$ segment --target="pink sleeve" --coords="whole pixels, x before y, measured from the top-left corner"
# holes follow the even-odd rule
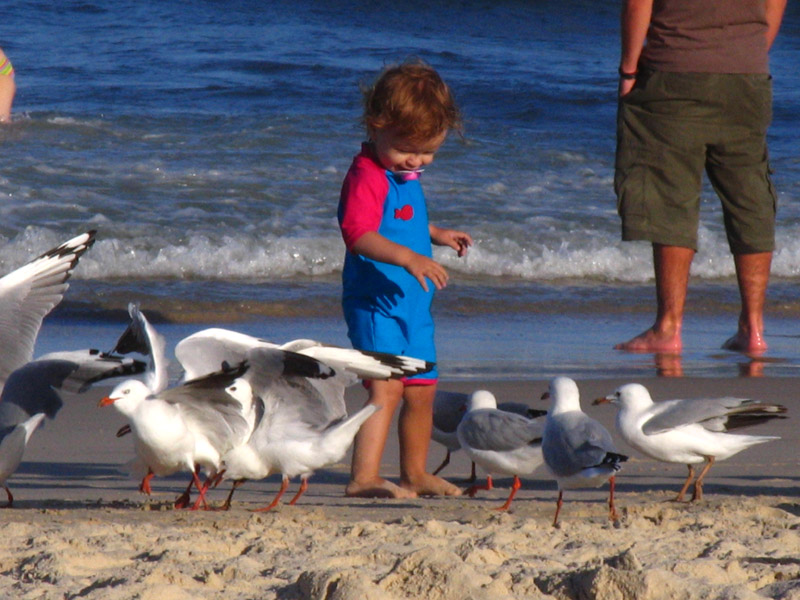
[[[388,182],[384,173],[377,169],[368,169],[354,165],[350,170],[344,180],[340,198],[339,219],[342,236],[349,251],[361,236],[370,231],[378,231],[382,220],[384,204],[388,193]]]

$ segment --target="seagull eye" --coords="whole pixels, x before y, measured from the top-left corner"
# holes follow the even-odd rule
[[[237,390],[236,386],[232,386],[228,389],[232,392],[235,392]]]

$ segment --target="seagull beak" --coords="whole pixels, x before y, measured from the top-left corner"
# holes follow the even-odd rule
[[[606,403],[611,403],[613,400],[613,396],[606,396],[608,397],[603,397],[597,398],[593,400],[592,405],[598,405]]]
[[[541,395],[540,400],[545,401],[550,399],[550,394],[548,390]]]
[[[99,407],[109,406],[115,402],[116,398],[112,398],[107,396],[101,399],[98,404]]]

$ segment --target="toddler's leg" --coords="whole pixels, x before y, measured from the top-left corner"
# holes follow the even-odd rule
[[[433,403],[436,389],[435,385],[405,387],[403,404],[399,417],[400,458],[401,462],[401,487],[420,495],[461,495],[461,490],[443,479],[426,471],[428,452],[431,436]]]
[[[394,413],[403,396],[403,383],[396,380],[372,381],[368,403],[382,407],[363,424],[355,438],[351,471],[351,478],[345,490],[346,496],[371,497],[412,497],[416,495],[413,491],[402,488],[380,477],[380,465]]]

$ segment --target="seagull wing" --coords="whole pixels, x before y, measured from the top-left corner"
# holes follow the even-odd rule
[[[478,450],[509,451],[532,444],[536,445],[541,443],[543,433],[544,419],[531,420],[516,414],[494,409],[480,409],[471,411],[465,415],[458,428],[460,439],[470,447]]]
[[[234,441],[241,441],[250,433],[250,426],[244,413],[244,408],[240,402],[225,390],[247,371],[247,363],[241,363],[235,367],[221,370],[164,391],[158,397],[167,402],[177,405],[187,425],[191,430],[200,432],[208,438],[215,447],[223,451],[229,448]]]
[[[434,365],[423,360],[406,356],[360,350],[329,345],[309,339],[297,339],[279,346],[283,349],[300,353],[313,357],[338,370],[344,369],[364,379],[380,379],[399,378],[425,372],[431,369]]]
[[[223,363],[236,364],[246,359],[249,350],[261,347],[277,349],[277,345],[255,337],[233,331],[220,328],[210,328],[195,333],[180,341],[175,348],[175,355],[185,372],[184,379],[190,380],[220,369]]]
[[[158,333],[141,311],[138,303],[129,303],[128,309],[131,320],[128,326],[118,340],[112,352],[123,354],[135,352],[148,357],[149,365],[145,375],[147,385],[152,394],[157,394],[166,389],[169,383],[168,369],[168,361],[166,357],[166,343],[164,337]]]
[[[44,318],[61,300],[68,287],[67,281],[71,275],[80,257],[94,242],[95,231],[88,231],[47,252],[25,265],[0,278],[0,359],[0,385],[5,382],[11,373],[31,360],[36,338]]]
[[[780,405],[764,404],[753,400],[730,397],[715,398],[670,400],[655,403],[653,409],[654,415],[643,424],[642,430],[646,435],[650,435],[692,424],[700,424],[708,430],[722,432],[757,423],[773,418],[783,418],[782,413],[786,412],[786,408]]]

